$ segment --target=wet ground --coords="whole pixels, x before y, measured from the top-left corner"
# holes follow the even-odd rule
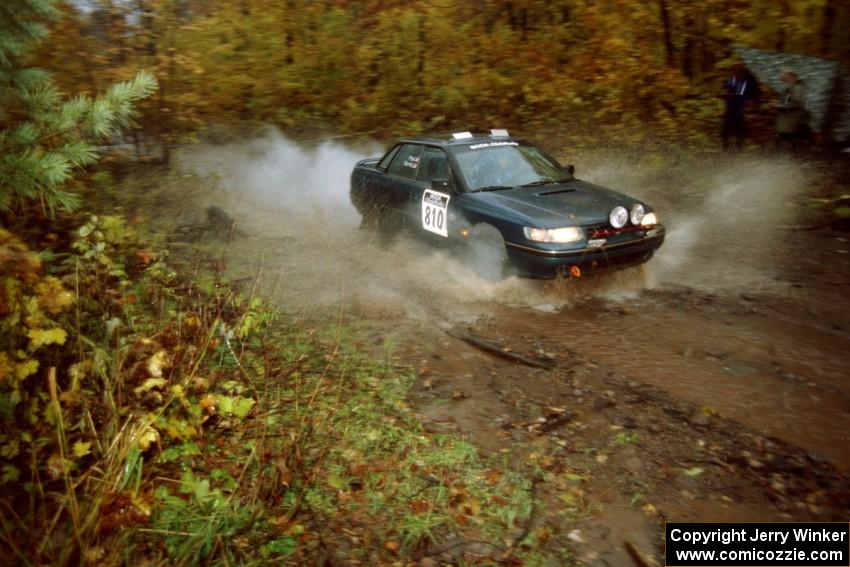
[[[787,267],[786,280],[772,291],[708,291],[676,285],[630,292],[624,297],[597,296],[577,282],[565,282],[565,294],[574,283],[578,298],[565,306],[501,304],[476,320],[452,325],[451,335],[421,323],[403,331],[406,322],[396,314],[357,312],[379,336],[390,333],[399,341],[398,358],[417,367],[420,377],[412,398],[428,430],[466,434],[486,451],[510,451],[515,459],[534,459],[534,453],[549,455],[542,466],[565,481],[540,485],[543,506],[535,525],[553,536],[550,545],[568,544],[587,565],[629,565],[626,542],[660,557],[664,521],[735,521],[846,520],[850,504],[850,332],[846,292],[850,279],[850,262],[842,250],[844,235],[821,231],[799,239],[807,260]],[[513,362],[455,337],[467,335],[492,341],[506,352],[552,363],[551,371]],[[562,512],[567,505],[580,520],[565,525]],[[827,275],[815,266],[829,266]]]
[[[485,452],[500,453],[553,474],[538,485],[534,529],[546,546],[569,546],[579,562],[589,565],[630,565],[626,542],[652,556],[661,557],[663,521],[734,521],[847,520],[850,503],[850,271],[850,234],[825,228],[805,231],[794,200],[802,197],[817,172],[757,158],[713,163],[699,176],[687,175],[683,166],[662,171],[621,159],[591,161],[588,173],[595,182],[640,188],[648,178],[662,180],[648,193],[669,227],[668,241],[648,266],[596,279],[548,283],[515,279],[497,283],[485,282],[456,260],[403,238],[389,245],[358,229],[342,198],[333,207],[307,206],[293,192],[287,199],[255,201],[224,192],[215,198],[229,206],[246,235],[228,245],[232,274],[253,277],[295,319],[342,307],[348,320],[362,327],[365,342],[419,372],[410,400],[428,431],[465,434]],[[518,363],[462,339],[483,338],[504,352],[543,362],[547,369]]]

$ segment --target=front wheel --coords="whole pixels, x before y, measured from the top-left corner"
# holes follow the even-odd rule
[[[504,278],[507,274],[508,261],[504,239],[500,231],[492,225],[484,224],[478,224],[471,229],[467,244],[466,263],[480,276],[491,281],[498,281]]]

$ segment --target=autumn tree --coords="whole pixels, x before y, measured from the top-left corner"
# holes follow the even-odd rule
[[[142,103],[144,135],[159,142],[164,154],[207,123],[269,122],[290,130],[305,127],[336,131],[389,132],[444,129],[472,125],[528,126],[538,124],[625,126],[635,131],[714,131],[720,110],[715,94],[738,45],[842,58],[850,55],[850,43],[841,31],[850,20],[850,7],[833,0],[750,0],[746,2],[665,0],[651,2],[576,0],[488,0],[473,3],[436,0],[337,2],[310,2],[255,0],[135,0],[131,2],[92,0],[92,14],[74,14],[51,47],[50,60],[63,61],[62,85],[82,84],[94,93],[113,80],[127,80],[140,68],[151,69],[161,86],[158,95]]]

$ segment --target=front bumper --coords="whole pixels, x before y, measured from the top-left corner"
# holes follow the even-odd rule
[[[657,225],[638,238],[612,242],[598,247],[591,247],[575,250],[545,250],[510,242],[505,243],[510,263],[524,276],[539,278],[551,278],[561,274],[569,274],[569,267],[578,266],[584,274],[595,274],[641,264],[649,260],[665,239],[665,228],[661,225]]]

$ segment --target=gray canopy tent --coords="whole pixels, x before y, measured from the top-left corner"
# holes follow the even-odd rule
[[[739,47],[734,50],[736,54],[761,83],[767,85],[776,92],[782,92],[785,88],[780,79],[782,72],[786,70],[794,71],[806,86],[806,107],[809,112],[809,127],[813,132],[822,133],[828,140],[841,144],[846,143],[850,137],[850,74],[836,61],[796,54],[771,52],[752,48]]]

